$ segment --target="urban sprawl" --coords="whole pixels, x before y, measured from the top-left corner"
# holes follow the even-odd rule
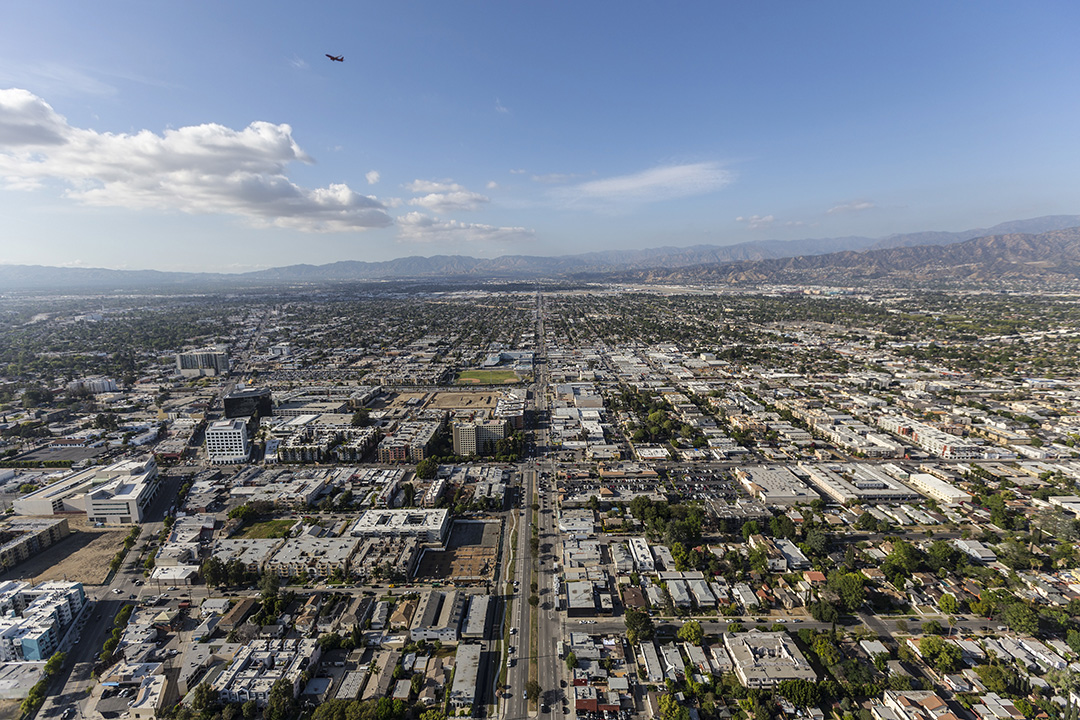
[[[838,720],[1076,720],[1080,699],[1080,371],[1080,308],[1074,295],[772,287],[750,293],[688,288],[387,285],[181,295],[5,296],[0,334],[0,706],[8,716],[141,720],[442,720],[450,716],[568,720],[778,720],[781,716]]]

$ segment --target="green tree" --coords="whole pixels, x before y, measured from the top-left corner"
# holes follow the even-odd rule
[[[537,700],[541,694],[541,688],[538,682],[534,680],[529,680],[526,684],[525,691],[527,698],[532,701]]]
[[[272,573],[265,573],[260,577],[259,584],[259,589],[261,597],[264,601],[277,596],[280,586],[280,580],[276,574]]]
[[[701,645],[704,638],[704,634],[700,622],[696,620],[692,620],[683,624],[680,628],[677,634],[679,639],[692,645]]]
[[[680,703],[674,694],[669,692],[659,697],[658,702],[660,720],[689,720],[689,710]]]
[[[1015,694],[1019,689],[1019,681],[1016,672],[1004,665],[979,665],[974,668],[980,679],[988,690],[1000,694]]]
[[[813,618],[819,622],[830,623],[836,623],[839,619],[839,613],[835,606],[824,600],[820,600],[810,603],[808,608]]]
[[[761,527],[757,520],[749,520],[751,521],[744,522],[741,529],[741,533],[745,541],[748,541],[750,536],[761,533]]]
[[[208,683],[202,682],[195,689],[192,696],[191,706],[193,711],[202,716],[208,716],[214,712],[219,704],[217,695],[213,690]]]
[[[796,530],[794,522],[786,515],[779,515],[771,518],[769,522],[771,534],[775,537],[793,539],[796,535]]]
[[[1002,617],[1003,620],[1009,628],[1017,632],[1029,635],[1035,634],[1038,629],[1038,617],[1035,611],[1028,605],[1021,601],[1017,601],[1010,604],[1005,607]]]
[[[627,607],[625,612],[624,619],[627,631],[627,637],[633,645],[641,641],[653,639],[655,631],[653,621],[645,611],[631,607]]]
[[[66,659],[66,654],[62,652],[56,652],[49,658],[44,667],[44,672],[46,676],[50,677],[56,674],[62,667]]]
[[[275,682],[270,691],[267,704],[263,714],[264,720],[290,720],[297,713],[297,704],[293,694],[293,686],[287,679],[281,678]]]
[[[433,458],[426,458],[418,463],[415,470],[417,477],[424,480],[430,480],[436,477],[438,469],[438,464]]]
[[[851,612],[861,606],[865,598],[864,576],[859,573],[844,573],[839,571],[830,574],[827,585],[829,589],[836,593],[844,609]]]
[[[950,593],[947,593],[942,595],[939,601],[939,609],[946,614],[956,614],[959,610],[959,604],[954,595]]]
[[[821,700],[820,690],[817,683],[800,679],[782,681],[777,685],[777,693],[798,707],[810,707],[818,705]]]
[[[840,662],[842,656],[835,642],[829,634],[825,633],[820,633],[814,637],[812,644],[812,648],[824,664],[828,666],[833,666]]]

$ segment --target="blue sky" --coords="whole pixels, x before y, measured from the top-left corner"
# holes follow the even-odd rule
[[[1080,46],[1073,38],[1080,16],[1076,3],[630,2],[172,3],[61,1],[7,4],[0,33],[0,262],[218,271],[343,260],[383,260],[406,255],[556,255],[600,250],[973,228],[1038,215],[1080,213]]]

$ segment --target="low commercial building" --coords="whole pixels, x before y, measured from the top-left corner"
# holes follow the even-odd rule
[[[955,547],[973,559],[981,563],[991,563],[997,561],[997,557],[993,550],[986,545],[978,541],[958,538],[954,538],[952,543]]]
[[[268,559],[284,544],[285,540],[280,539],[242,538],[216,539],[211,551],[212,557],[225,564],[235,560],[240,562],[250,571],[261,571]]]
[[[807,476],[811,484],[826,497],[840,504],[899,502],[918,499],[920,495],[871,465],[855,464],[829,466],[800,463],[799,470]],[[840,474],[847,473],[849,477]]]
[[[483,647],[479,644],[464,643],[458,646],[455,662],[454,678],[449,695],[450,706],[457,710],[464,709],[471,709],[476,701],[479,670]]]
[[[916,473],[911,475],[906,479],[906,483],[921,493],[937,501],[949,504],[958,504],[964,502],[970,502],[972,498],[971,494],[959,489],[947,482],[927,473]]]
[[[820,497],[811,490],[790,471],[784,467],[755,466],[736,469],[735,475],[750,494],[769,505],[782,505],[809,504]]]
[[[426,640],[447,643],[457,642],[468,596],[456,591],[448,592],[432,592],[422,597],[416,612],[410,634],[412,641]]]
[[[629,549],[634,561],[635,569],[641,573],[651,573],[655,571],[655,563],[647,541],[644,537],[633,537],[629,539]]]
[[[476,594],[470,596],[467,614],[461,632],[461,638],[466,639],[475,639],[480,640],[486,638],[488,622],[490,614],[492,597],[490,595]]]

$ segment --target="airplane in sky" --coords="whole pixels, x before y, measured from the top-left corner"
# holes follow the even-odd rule
[[[343,62],[344,60],[344,56],[342,55],[336,56],[328,54],[326,54],[326,57],[333,61],[339,62]]]

